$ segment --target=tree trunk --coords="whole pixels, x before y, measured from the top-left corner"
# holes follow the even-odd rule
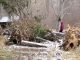
[[[32,42],[27,41],[23,41],[22,40],[21,45],[33,47],[47,47],[47,46],[40,43]]]

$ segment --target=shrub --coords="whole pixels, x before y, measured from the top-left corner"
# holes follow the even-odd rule
[[[0,36],[0,50],[2,50],[4,45],[5,45],[4,42],[6,39],[4,36]]]
[[[42,18],[41,15],[37,15],[39,16],[34,16],[35,20],[39,22],[40,22]]]
[[[37,37],[43,37],[45,35],[46,31],[46,29],[41,27],[43,26],[40,24],[38,24],[34,26],[35,37],[39,36]]]

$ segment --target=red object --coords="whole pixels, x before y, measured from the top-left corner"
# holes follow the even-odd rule
[[[63,32],[64,27],[64,23],[62,21],[61,23],[60,30],[62,30]]]

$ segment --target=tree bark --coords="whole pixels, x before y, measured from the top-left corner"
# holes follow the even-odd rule
[[[22,41],[21,44],[21,45],[25,46],[36,47],[47,47],[47,46],[39,43],[26,41]]]

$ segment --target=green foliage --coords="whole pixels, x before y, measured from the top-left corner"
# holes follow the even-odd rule
[[[7,14],[11,14],[16,11],[16,7],[15,9],[14,5],[9,5],[11,4],[6,1],[8,0],[1,0],[0,3],[1,5],[2,3],[3,8],[9,13]]]
[[[11,51],[10,52],[5,50],[1,50],[0,53],[0,57],[1,55],[6,56],[17,56],[19,55]]]
[[[29,0],[0,0],[0,4],[2,4],[3,8],[6,10],[9,15],[13,13],[16,14],[16,12],[18,12],[17,8],[21,8],[22,9],[27,6],[28,8]]]
[[[11,51],[1,50],[0,51],[0,60],[10,60],[7,58],[12,57],[16,57],[17,56],[18,58],[19,54],[17,54]],[[7,47],[6,46],[6,48],[7,48]],[[2,57],[1,58],[1,56],[2,56]],[[12,60],[13,60],[13,59],[12,58]]]
[[[42,15],[37,15],[39,16],[34,16],[35,20],[39,22],[41,22],[42,17],[40,16]]]
[[[6,58],[0,58],[0,60],[9,60]]]
[[[35,4],[37,1],[35,0]]]
[[[44,28],[42,28],[41,24],[38,24],[34,26],[34,30],[36,38],[38,36],[39,37],[43,37],[45,35],[46,29]]]
[[[6,1],[4,0],[0,0],[0,3],[4,3]]]

